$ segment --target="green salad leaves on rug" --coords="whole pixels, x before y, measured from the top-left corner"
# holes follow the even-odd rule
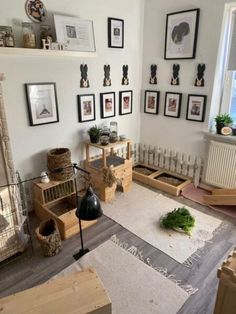
[[[161,227],[168,229],[173,229],[178,231],[182,231],[188,234],[189,235],[191,235],[191,231],[195,224],[195,219],[185,207],[183,207],[176,209],[176,208],[171,212],[167,213],[163,218],[162,217],[160,223]]]

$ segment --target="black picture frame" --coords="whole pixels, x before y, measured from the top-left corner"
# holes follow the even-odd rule
[[[206,104],[207,100],[207,96],[206,95],[202,95],[190,94],[188,96],[187,106],[186,119],[187,120],[199,122],[204,122],[205,118]]]
[[[95,102],[95,95],[93,94],[83,94],[81,95],[77,95],[78,103],[78,112],[79,122],[84,122],[93,121],[96,119]]]
[[[59,121],[58,105],[56,87],[56,83],[52,82],[42,83],[25,83],[25,89],[28,109],[29,121],[30,126],[35,126],[54,123],[60,122]]]
[[[123,115],[132,114],[133,95],[133,91],[132,90],[128,90],[126,91],[120,91],[119,94],[119,115]]]
[[[116,107],[115,96],[115,92],[109,92],[105,93],[100,93],[100,99],[101,117],[103,119],[113,117],[116,115]]]
[[[109,17],[108,20],[108,47],[111,48],[124,48],[124,20],[122,19],[115,18]]]
[[[147,90],[145,91],[144,104],[144,113],[151,114],[156,114],[156,116],[159,112],[159,104],[160,92],[158,91],[151,90]]]
[[[194,59],[196,54],[198,32],[200,9],[196,8],[196,9],[181,11],[167,14],[166,19],[165,47],[164,54],[164,59],[168,60],[183,59]]]
[[[180,116],[181,109],[182,93],[168,92],[166,92],[165,97],[165,101],[164,116],[166,116],[174,118],[179,118]]]

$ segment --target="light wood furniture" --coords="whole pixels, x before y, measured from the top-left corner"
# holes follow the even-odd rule
[[[34,183],[33,189],[34,195],[34,206],[35,212],[37,216],[40,220],[43,220],[52,218],[56,220],[58,227],[60,233],[61,239],[66,239],[70,237],[79,232],[79,226],[78,219],[75,214],[76,208],[76,196],[74,183],[75,182],[71,179],[63,181],[51,181],[48,183]],[[94,224],[97,220],[89,221],[81,221],[82,229],[84,229]]]
[[[215,307],[214,314],[234,314],[236,310],[236,248],[228,257],[228,259],[223,262],[222,266],[218,270],[218,271],[217,275],[219,279],[219,283],[216,301]]]
[[[111,302],[103,285],[94,268],[90,268],[83,271],[71,274],[58,279],[54,279],[49,282],[4,298],[0,299],[0,313],[5,314],[50,314],[54,313],[61,314],[73,314],[78,313],[83,314],[87,313],[96,314],[111,314]]]
[[[139,164],[134,166],[133,169],[133,178],[143,183],[151,186],[158,189],[176,196],[178,196],[183,188],[187,185],[191,183],[191,179],[183,175],[179,174],[177,174],[168,170],[160,169],[147,165],[140,163]],[[138,168],[142,167],[141,168],[141,169],[145,169],[149,170],[145,176],[144,171],[139,173]],[[174,184],[169,183],[168,180],[172,181],[176,183]],[[150,173],[149,175],[148,173],[149,171]]]
[[[236,189],[214,189],[210,192],[212,192],[212,195],[207,195],[203,196],[204,202],[208,205],[225,205],[232,206],[236,205]]]
[[[94,188],[100,199],[106,202],[110,201],[114,198],[117,185],[118,184],[122,185],[123,192],[127,192],[130,190],[132,182],[132,169],[131,146],[131,140],[126,140],[122,141],[119,141],[115,143],[111,143],[105,146],[99,144],[95,144],[88,141],[85,142],[86,155],[86,159],[84,165],[86,170],[90,172],[92,184]],[[104,169],[108,168],[108,166],[113,173],[115,177],[117,182],[113,183],[110,187],[104,183],[103,172]],[[116,155],[116,150],[122,146],[126,146],[126,150],[127,152],[125,158],[120,157]],[[95,157],[90,157],[90,149],[95,148],[100,150],[101,154]]]

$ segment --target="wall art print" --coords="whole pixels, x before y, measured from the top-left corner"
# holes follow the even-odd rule
[[[189,10],[171,13],[167,14],[166,21],[165,47],[164,55],[164,59],[194,59],[196,54],[197,40],[199,19],[200,9],[192,9],[194,10]]]

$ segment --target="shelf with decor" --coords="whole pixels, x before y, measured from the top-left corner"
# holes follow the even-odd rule
[[[30,56],[35,57],[39,56],[52,57],[69,57],[92,58],[97,57],[97,53],[95,52],[83,52],[79,51],[59,50],[53,50],[41,49],[33,48],[35,49],[28,48],[4,47],[0,47],[0,55],[4,55],[9,56],[9,55],[22,56]]]

